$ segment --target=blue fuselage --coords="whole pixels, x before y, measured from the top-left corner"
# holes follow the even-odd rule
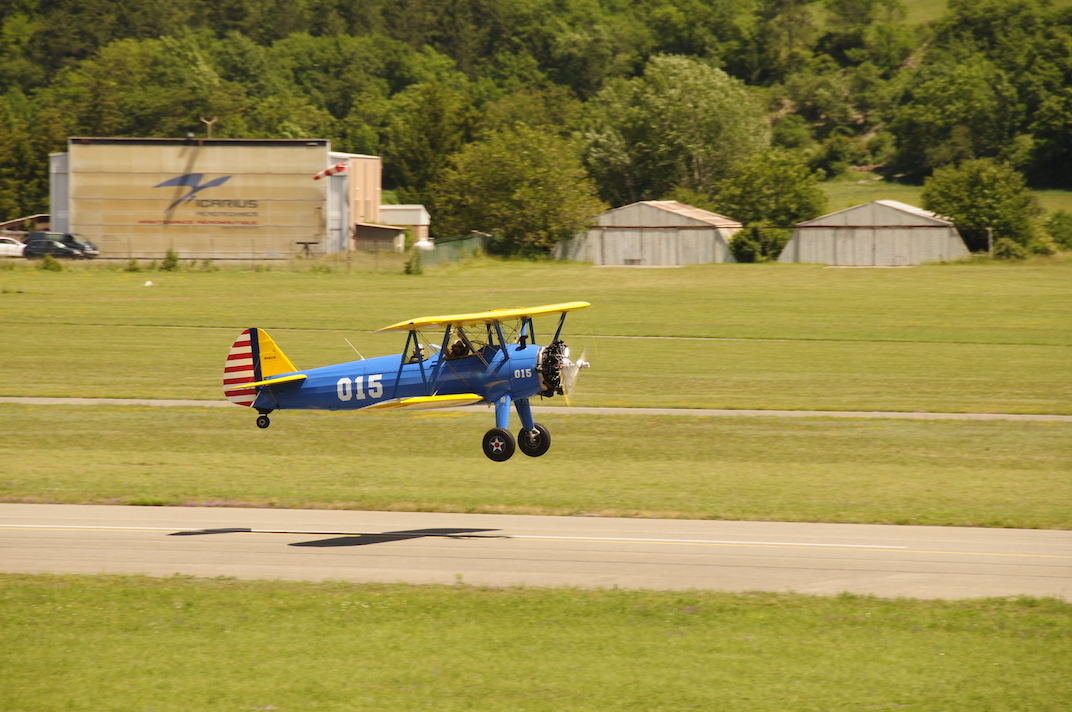
[[[384,356],[293,372],[306,374],[307,379],[261,388],[254,407],[266,410],[286,409],[353,410],[396,399],[434,395],[479,394],[490,404],[507,394],[514,401],[531,397],[542,391],[537,368],[540,346],[534,344],[520,345],[514,342],[504,349],[500,346],[485,346],[479,353],[456,359],[444,358],[440,351],[420,362],[404,363],[401,355]]]

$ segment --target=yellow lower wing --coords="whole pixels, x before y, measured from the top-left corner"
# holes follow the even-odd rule
[[[442,395],[402,398],[385,401],[363,408],[362,411],[385,410],[418,410],[465,406],[482,402],[485,398],[476,394],[460,394],[456,395]]]

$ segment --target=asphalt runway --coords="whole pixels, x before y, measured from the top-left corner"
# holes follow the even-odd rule
[[[8,573],[53,573],[227,576],[248,579],[328,580],[491,585],[507,585],[782,591],[829,595],[847,592],[887,597],[956,598],[1021,595],[1052,596],[1072,602],[1072,531],[834,524],[516,516],[506,515],[176,507],[0,504],[0,571]]]

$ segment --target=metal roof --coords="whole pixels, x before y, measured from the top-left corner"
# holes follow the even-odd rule
[[[253,139],[192,137],[180,138],[118,137],[68,137],[68,145],[178,145],[225,146],[239,145],[250,146],[274,146],[287,145],[328,146],[329,139]]]
[[[844,216],[849,213],[867,211],[865,209],[878,205],[933,222],[937,226],[951,226],[952,222],[939,216],[933,212],[897,201],[891,200],[878,200],[854,206],[838,211],[817,217],[797,224],[799,226],[826,225],[837,226],[836,220],[830,221],[837,216]],[[884,225],[874,224],[878,227],[893,227],[896,225]],[[860,224],[866,224],[866,220]],[[903,227],[897,224],[896,227]]]
[[[741,223],[726,216],[672,200],[640,202],[672,213],[720,227],[741,227]]]
[[[728,217],[676,201],[670,200],[655,201],[651,200],[637,202],[609,210],[596,217],[596,228],[608,228],[612,227],[620,229],[637,228],[653,229],[658,228],[691,228],[700,227],[696,223],[715,227],[736,229],[742,227],[740,223]],[[608,218],[612,222],[621,219],[621,215],[614,215],[620,213],[625,214],[631,210],[635,213],[638,206],[650,207],[695,222],[683,224],[623,225],[609,225],[604,222],[604,218]]]

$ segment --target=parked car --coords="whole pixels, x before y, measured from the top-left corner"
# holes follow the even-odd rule
[[[36,257],[50,254],[54,257],[85,258],[96,258],[99,254],[99,250],[94,244],[82,239],[79,235],[70,233],[55,233],[36,231],[28,234],[25,257]],[[49,247],[48,243],[54,243],[66,249],[58,250],[54,247]]]
[[[86,255],[79,249],[67,245],[55,239],[38,237],[28,240],[23,254],[26,259],[50,255],[54,258],[85,259]]]
[[[25,249],[25,244],[20,241],[10,237],[0,237],[0,257],[21,257]]]

